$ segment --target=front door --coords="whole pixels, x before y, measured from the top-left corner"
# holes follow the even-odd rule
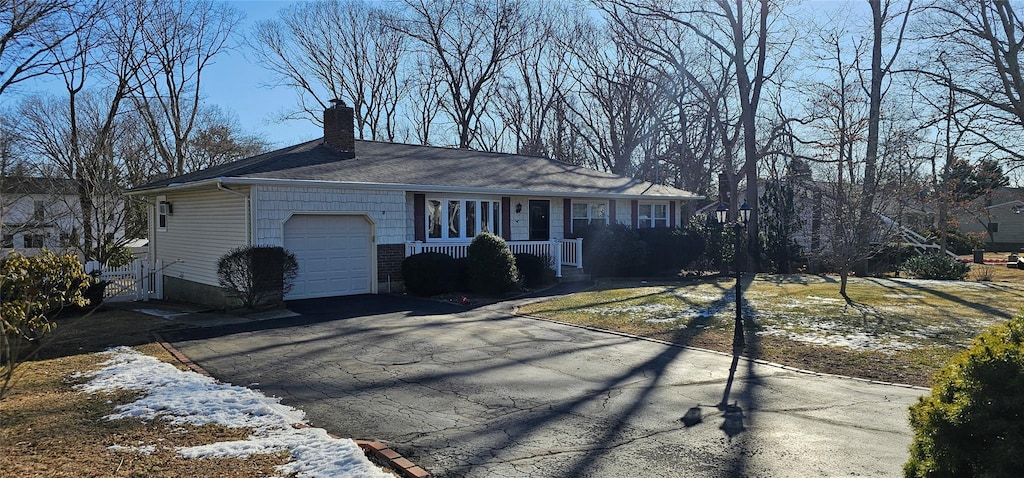
[[[550,202],[547,200],[529,200],[529,241],[546,241],[550,240]]]

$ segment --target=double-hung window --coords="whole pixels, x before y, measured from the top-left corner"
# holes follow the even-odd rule
[[[170,203],[166,201],[164,197],[160,196],[162,197],[158,197],[157,208],[157,226],[158,230],[165,230],[167,226],[167,218],[170,213]]]
[[[637,225],[641,228],[668,227],[669,223],[668,212],[668,205],[664,203],[640,203],[638,206],[638,218]]]
[[[500,235],[501,201],[491,200],[469,199],[451,199],[429,198],[427,202],[427,240],[448,240],[471,239],[479,233],[484,232]]]
[[[572,202],[572,232],[580,232],[588,225],[595,222],[606,224],[608,219],[607,209],[609,205],[605,202]]]

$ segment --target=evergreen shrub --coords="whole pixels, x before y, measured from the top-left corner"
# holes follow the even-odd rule
[[[295,255],[278,246],[254,245],[235,248],[220,258],[218,262],[218,277],[220,285],[229,294],[239,299],[244,307],[249,308],[276,303],[283,300],[283,296],[291,290],[298,272],[298,264]]]
[[[425,252],[407,257],[401,264],[403,278],[406,290],[414,295],[425,296],[431,296],[454,291],[457,286],[459,272],[456,260],[446,254],[434,252]]]
[[[910,276],[921,279],[950,280],[961,280],[965,279],[970,269],[969,265],[947,256],[932,254],[921,254],[906,260],[902,265],[900,269]]]
[[[992,328],[976,338],[969,349],[961,353],[935,375],[931,393],[910,407],[910,420],[914,433],[909,459],[904,468],[904,476],[914,478],[970,476],[986,477],[1019,476],[1024,467],[1024,454],[1020,451],[1024,438],[1024,412],[1021,407],[1024,397],[1024,316],[1019,316],[1006,323]]]
[[[499,296],[505,293],[516,290],[518,286],[519,274],[514,257],[507,244],[501,237],[488,233],[481,233],[472,240],[468,249],[468,275],[470,288],[472,292],[490,296]]]
[[[540,287],[554,282],[555,278],[555,272],[550,266],[548,258],[526,253],[514,254],[516,266],[526,287]]]

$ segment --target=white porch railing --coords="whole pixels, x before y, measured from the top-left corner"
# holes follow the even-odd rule
[[[162,260],[158,260],[154,263],[141,259],[137,259],[125,266],[117,268],[107,267],[96,261],[90,261],[85,264],[84,270],[87,274],[99,270],[100,272],[99,279],[108,282],[104,295],[104,301],[121,301],[140,300],[145,301],[151,298],[163,298],[163,289]]]
[[[572,266],[583,268],[582,257],[582,238],[577,239],[542,241],[506,241],[513,254],[526,253],[549,258],[550,263],[555,272],[557,277],[562,278],[562,265]],[[455,258],[466,257],[468,250],[469,242],[450,242],[430,243],[417,241],[406,243],[406,257],[425,252],[434,252],[443,253]]]

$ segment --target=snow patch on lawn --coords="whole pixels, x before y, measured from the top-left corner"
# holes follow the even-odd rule
[[[172,425],[185,424],[199,425],[215,424],[233,428],[251,428],[255,431],[248,439],[190,447],[180,447],[176,450],[182,456],[191,458],[206,457],[233,457],[242,458],[255,454],[290,451],[293,461],[277,468],[284,475],[294,474],[300,477],[347,477],[386,478],[390,477],[370,462],[352,440],[330,438],[325,430],[316,428],[294,429],[291,424],[303,422],[303,411],[279,404],[280,399],[267,397],[257,391],[228,384],[217,383],[214,379],[189,371],[181,371],[171,365],[127,347],[116,347],[105,352],[109,357],[100,370],[81,375],[91,377],[89,382],[78,387],[88,393],[121,389],[140,391],[145,395],[137,401],[115,407],[115,413],[104,417],[111,420],[133,417],[144,420],[163,419]],[[121,447],[143,449],[149,447]]]
[[[107,447],[109,449],[113,451],[118,451],[142,454],[150,454],[154,453],[156,449],[155,445],[133,446],[126,446],[114,444]]]
[[[771,325],[765,325],[758,331],[758,335],[773,336],[781,336],[795,341],[817,345],[848,348],[853,350],[891,352],[913,349],[915,345],[901,340],[897,337],[889,335],[878,335],[865,332],[844,330],[842,324],[828,321],[813,323],[802,323],[804,330],[796,331],[782,327]]]

